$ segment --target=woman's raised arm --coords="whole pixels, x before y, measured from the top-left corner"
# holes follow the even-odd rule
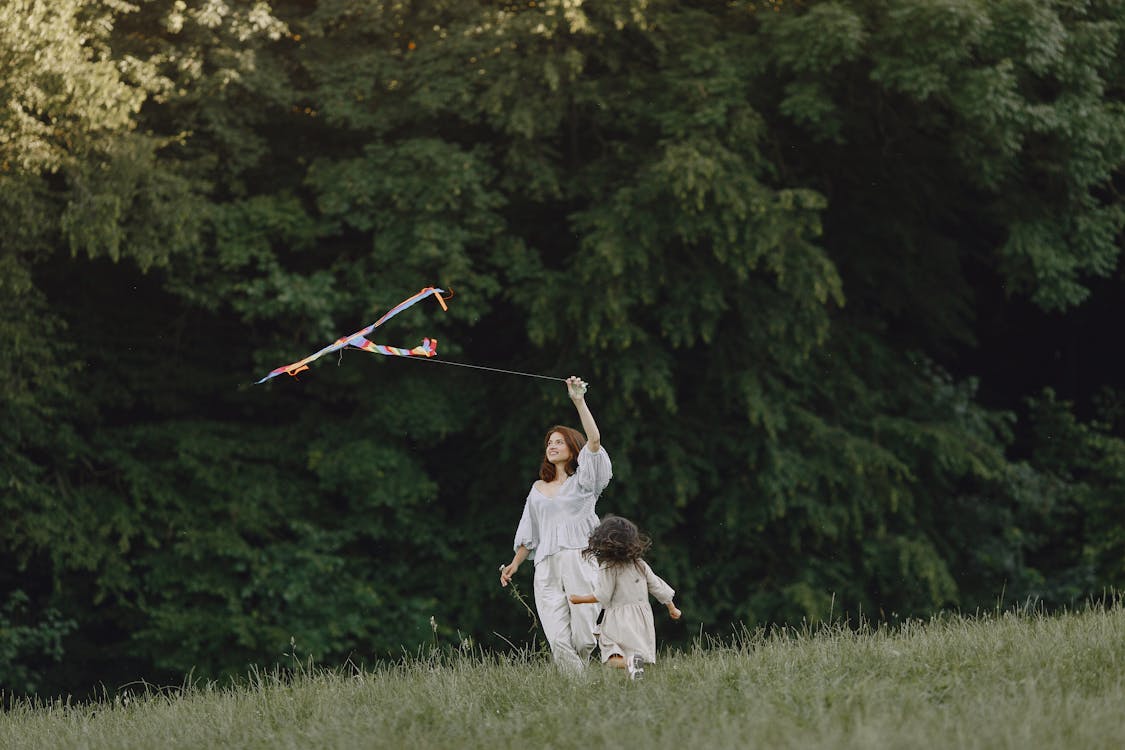
[[[586,384],[582,379],[576,376],[570,376],[566,381],[568,388],[568,394],[577,409],[586,438],[589,451],[595,453],[600,449],[600,433],[596,423],[584,399]]]

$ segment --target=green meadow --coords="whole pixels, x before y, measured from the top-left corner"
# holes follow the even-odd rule
[[[688,650],[663,653],[642,681],[628,682],[620,672],[596,666],[577,678],[558,674],[543,653],[504,655],[436,650],[376,668],[295,666],[287,672],[251,673],[242,685],[190,684],[175,689],[131,686],[93,702],[16,701],[0,718],[0,743],[11,748],[145,748],[164,747],[327,748],[400,747],[423,748],[575,748],[622,747],[713,748],[757,747],[830,748],[1118,748],[1125,737],[1125,610],[1119,602],[1058,615],[1019,611],[974,616],[945,616],[888,627],[829,625],[782,630],[744,630],[724,640],[701,638]]]

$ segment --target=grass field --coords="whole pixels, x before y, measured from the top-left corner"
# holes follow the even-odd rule
[[[828,626],[794,631],[749,631],[723,642],[699,643],[690,651],[665,653],[640,682],[628,683],[620,672],[596,667],[579,677],[563,677],[540,655],[493,656],[453,653],[410,659],[379,669],[300,669],[293,675],[252,675],[244,686],[201,686],[118,695],[104,702],[69,704],[18,703],[0,716],[0,745],[6,748],[367,748],[600,748],[604,747],[725,748],[1120,748],[1125,746],[1125,611],[1121,602],[1069,614],[1006,613],[980,617],[946,617],[889,628]]]

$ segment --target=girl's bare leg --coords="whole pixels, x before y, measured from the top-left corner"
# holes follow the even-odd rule
[[[609,657],[606,663],[612,667],[622,669],[626,668],[626,662],[623,656],[615,654]]]

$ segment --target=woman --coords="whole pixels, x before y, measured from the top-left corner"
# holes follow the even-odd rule
[[[534,596],[537,611],[555,663],[564,668],[577,671],[585,667],[595,644],[594,629],[597,608],[571,604],[567,594],[585,594],[593,590],[597,567],[582,555],[591,532],[599,522],[594,510],[597,500],[612,476],[611,461],[600,443],[600,434],[584,398],[586,383],[573,375],[566,380],[569,396],[577,409],[585,436],[570,427],[557,426],[548,431],[538,480],[531,486],[514,540],[515,553],[511,563],[501,568],[500,583],[506,587],[525,559],[534,561]]]

